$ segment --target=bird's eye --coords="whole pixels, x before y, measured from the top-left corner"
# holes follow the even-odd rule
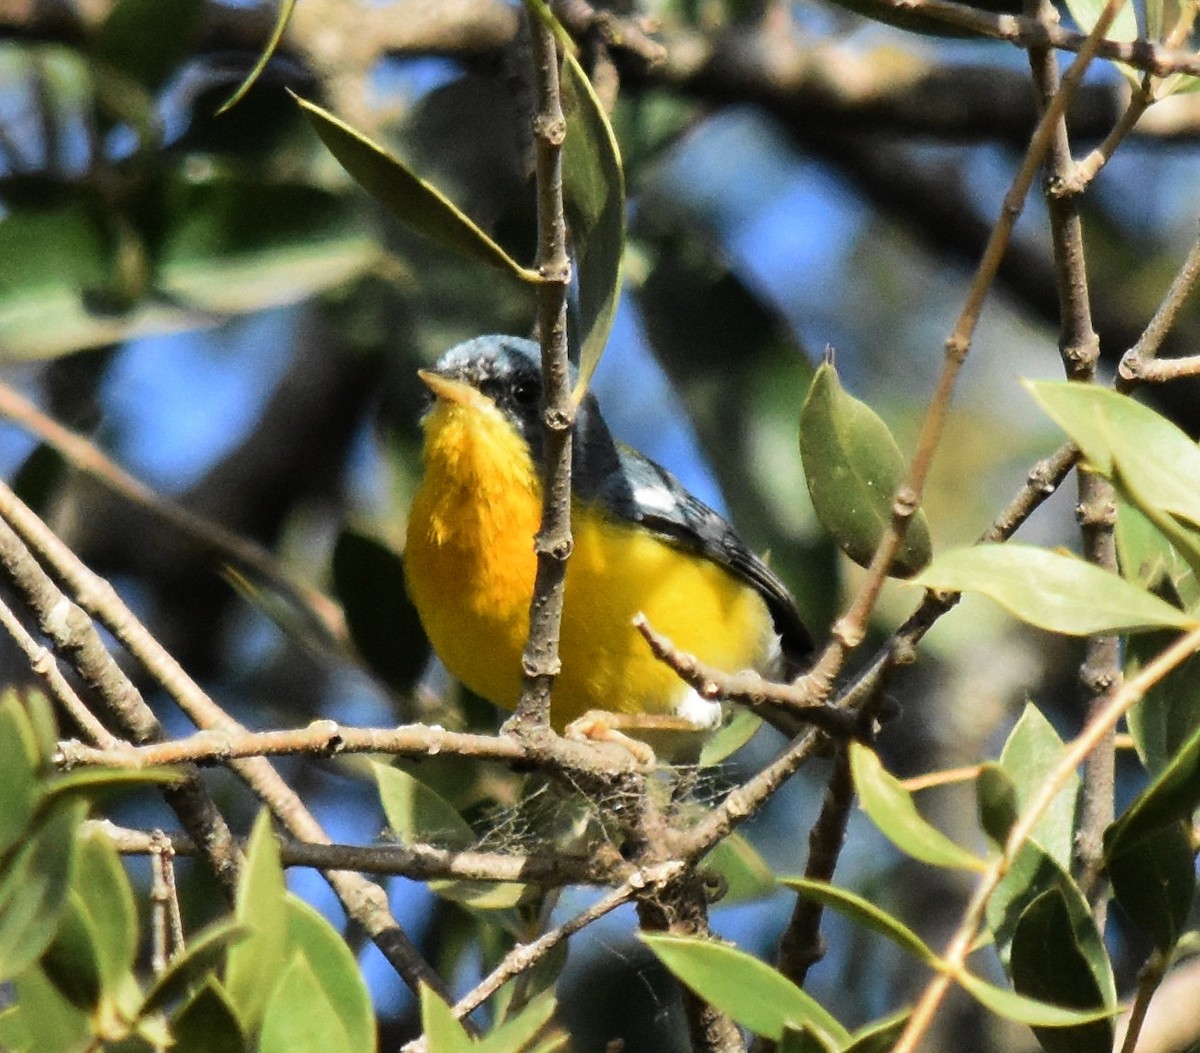
[[[537,392],[536,385],[528,381],[518,381],[514,386],[512,392],[514,400],[519,404],[524,405],[529,405],[535,403],[537,396]]]

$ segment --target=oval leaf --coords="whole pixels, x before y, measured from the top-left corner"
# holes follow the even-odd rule
[[[325,145],[348,173],[392,215],[401,222],[467,257],[500,269],[523,281],[540,282],[536,272],[523,267],[437,189],[417,176],[397,158],[373,141],[312,102],[294,96]]]
[[[298,1050],[352,1050],[357,1048],[351,1044],[329,994],[322,986],[307,958],[297,953],[289,962],[266,1004],[260,1036],[256,1048],[259,1053],[294,1053]],[[275,962],[272,973],[279,969],[279,962]]]
[[[833,364],[826,361],[816,372],[803,407],[800,420],[800,451],[807,483],[817,517],[845,554],[860,565],[868,567],[892,518],[893,499],[905,476],[905,464],[900,451],[885,423],[866,404],[850,396],[842,387]],[[911,520],[904,541],[888,572],[896,576],[910,576],[928,562],[932,551],[925,514],[918,510]]]
[[[938,867],[982,871],[987,867],[985,861],[958,845],[928,823],[919,815],[911,795],[895,778],[885,771],[876,753],[859,743],[851,743],[851,766],[855,784],[863,808],[883,834],[902,851],[914,858]]]
[[[1106,852],[1106,869],[1116,898],[1135,923],[1149,934],[1158,949],[1166,954],[1174,947],[1186,927],[1195,891],[1196,879],[1190,823],[1180,820],[1149,831],[1137,840],[1123,838],[1118,852]]]
[[[461,1022],[455,1017],[451,1009],[431,988],[423,984],[420,991],[422,1030],[427,1043],[428,1053],[470,1053],[473,1047],[472,1041]]]
[[[1036,547],[1009,542],[1002,544],[982,544],[942,554],[912,582],[928,589],[984,594],[1024,622],[1053,632],[1082,636],[1103,633],[1132,633],[1164,628],[1191,628],[1197,624],[1196,619],[1115,575],[1073,556]]]
[[[849,1033],[813,998],[764,962],[733,947],[709,939],[642,933],[641,938],[674,975],[701,998],[754,1033],[778,1042],[786,1027],[811,1029],[841,1046],[849,1042]]]

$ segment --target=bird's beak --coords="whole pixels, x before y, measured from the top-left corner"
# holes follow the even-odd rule
[[[419,377],[437,398],[469,408],[481,409],[493,405],[492,400],[483,394],[476,388],[462,381],[451,379],[433,371],[422,369],[417,371]]]

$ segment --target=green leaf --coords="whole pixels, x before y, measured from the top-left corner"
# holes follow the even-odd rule
[[[323,988],[307,958],[302,953],[295,953],[289,961],[265,1006],[257,1049],[259,1053],[294,1053],[298,1050],[354,1050],[329,993]]]
[[[1053,888],[1036,897],[1022,912],[1013,936],[1010,967],[1016,991],[1044,1002],[1086,1010],[1107,1003],[1097,984],[1090,965],[1076,938],[1074,922],[1061,889]],[[1038,1029],[1037,1038],[1047,1053],[1111,1053],[1113,1046],[1113,1025],[1110,1018],[1069,1028]]]
[[[1114,473],[1114,456],[1123,451],[1137,451],[1136,476],[1138,489],[1153,506],[1200,526],[1200,449],[1183,431],[1159,414],[1126,395],[1092,385],[1058,382],[1026,382],[1026,386],[1038,403],[1079,447],[1090,467],[1111,480]]]
[[[286,901],[289,951],[302,953],[332,1007],[349,1042],[348,1048],[360,1053],[373,1053],[376,1047],[376,1024],[370,997],[354,956],[344,940],[314,907],[289,894]]]
[[[1171,952],[1186,928],[1196,888],[1196,876],[1190,823],[1181,819],[1149,830],[1135,839],[1125,836],[1114,850],[1106,849],[1105,860],[1107,873],[1117,900],[1133,921],[1149,935],[1158,949],[1165,953]]]
[[[346,529],[338,536],[332,561],[334,590],[343,607],[350,635],[357,650],[373,673],[395,691],[404,695],[411,690],[428,660],[429,648],[415,608],[407,594],[402,557],[378,539]]]
[[[724,761],[748,742],[758,731],[762,723],[761,718],[747,709],[738,707],[731,718],[716,731],[706,738],[697,761],[697,766],[701,768],[712,767]]]
[[[1138,39],[1139,33],[1134,5],[1131,0],[1125,0],[1112,21],[1105,36],[1108,40],[1122,42],[1132,42]],[[1106,5],[1105,0],[1066,0],[1066,5],[1071,15],[1084,33],[1091,33]],[[1140,88],[1143,77],[1142,72],[1122,62],[1112,63],[1122,72],[1135,88]]]
[[[420,998],[422,1029],[427,1045],[428,1053],[470,1053],[474,1046],[467,1032],[446,1004],[431,988],[423,984],[420,991]]]
[[[190,55],[204,8],[202,0],[174,0],[168,5],[155,0],[119,0],[111,8],[94,39],[98,57],[135,78],[147,87],[157,87]]]
[[[851,743],[851,766],[855,784],[863,808],[883,834],[902,851],[916,859],[938,867],[979,871],[986,869],[986,862],[957,844],[929,824],[920,816],[910,793],[892,776],[886,772],[874,751],[858,743]]]
[[[763,1037],[778,1041],[787,1027],[798,1028],[807,1027],[839,1046],[849,1041],[849,1033],[816,1000],[762,961],[737,949],[710,939],[642,933],[641,938],[672,973],[702,999],[734,1019],[738,1024]]]
[[[437,189],[417,176],[401,161],[378,144],[315,104],[297,96],[296,100],[329,150],[350,175],[397,220],[467,257],[495,267],[522,281],[535,283],[541,281],[536,272],[523,267]]]
[[[1072,943],[1090,969],[1093,983],[1101,995],[1100,1002],[1110,1006],[1116,1003],[1115,980],[1105,944],[1097,928],[1089,904],[1067,868],[1047,852],[1036,842],[1031,840],[1024,845],[987,904],[987,920],[995,936],[996,948],[1001,960],[1011,972],[1012,945],[1021,918],[1032,903],[1047,892],[1054,892],[1067,909],[1072,925]]]
[[[618,145],[608,118],[579,62],[568,52],[564,57],[561,82],[562,104],[568,125],[562,156],[564,203],[576,259],[578,281],[580,348],[579,377],[573,397],[580,401],[608,340],[620,290],[625,233],[625,192],[623,171]]]
[[[1012,542],[1001,544],[982,544],[942,554],[912,582],[927,589],[981,593],[999,604],[1017,618],[1048,631],[1081,636],[1103,633],[1131,633],[1163,628],[1190,628],[1198,624],[1196,619],[1119,577],[1073,556]]]
[[[257,1032],[262,1023],[267,1003],[285,961],[288,914],[280,856],[268,813],[263,809],[256,820],[247,846],[246,859],[235,905],[235,919],[250,929],[250,936],[231,947],[228,954],[225,978],[226,990],[244,1030],[249,1034]]]
[[[1200,574],[1200,534],[1193,525],[1176,517],[1153,502],[1143,489],[1139,476],[1140,471],[1137,455],[1114,450],[1112,454],[1112,482],[1119,496],[1135,506],[1170,545],[1170,550],[1176,557],[1177,561],[1183,561],[1193,576]],[[1172,586],[1177,580],[1182,581],[1183,575],[1177,572],[1171,579]]]
[[[837,1053],[837,1046],[808,1027],[793,1028],[786,1027],[777,1046],[778,1053]]]
[[[166,970],[156,978],[146,994],[141,1010],[142,1015],[166,1008],[194,985],[199,986],[198,995],[204,988],[201,984],[214,974],[219,963],[223,961],[230,946],[249,937],[251,930],[244,924],[227,917],[215,923],[190,939],[185,951],[170,962]]]
[[[940,958],[911,929],[879,907],[860,896],[835,886],[805,878],[780,878],[781,883],[796,890],[800,894],[833,909],[883,936],[917,958],[926,965],[937,968],[941,965]]]
[[[373,767],[380,792],[381,800],[388,823],[398,840],[403,844],[428,843],[454,849],[472,848],[476,842],[475,833],[455,808],[435,791],[403,770],[377,763]],[[503,910],[514,906],[528,896],[528,887],[524,884],[508,882],[483,882],[439,880],[428,882],[430,890],[443,897],[480,910]]]
[[[39,777],[46,762],[38,753],[33,729],[15,691],[7,691],[0,699],[0,804],[0,862],[8,850],[20,841],[32,819],[39,796]]]
[[[473,1053],[522,1053],[544,1031],[554,1014],[556,1007],[556,1001],[552,991],[547,991],[532,1000],[516,1015],[497,1027],[472,1047]]]
[[[244,1053],[247,1048],[233,1005],[215,978],[210,977],[204,986],[185,1004],[170,1022],[175,1045],[170,1046],[172,1053]]]
[[[67,906],[67,893],[72,873],[77,831],[87,809],[86,802],[73,800],[54,805],[35,827],[20,849],[7,860],[0,878],[0,980],[8,979],[22,972],[38,958],[53,940],[60,920]]]
[[[998,849],[1003,847],[1020,814],[1015,784],[1006,771],[1000,765],[988,762],[982,765],[976,780],[976,799],[981,828]]]
[[[1009,736],[1001,753],[1000,766],[1011,780],[1015,791],[1017,811],[1021,812],[1033,802],[1046,780],[1057,767],[1065,750],[1062,739],[1039,709],[1028,702]],[[1073,853],[1076,803],[1080,781],[1079,776],[1073,772],[1034,826],[1030,836],[1064,868],[1070,868]]]
[[[102,986],[105,993],[115,993],[117,986],[131,975],[138,946],[138,920],[132,889],[119,855],[108,836],[94,830],[87,830],[79,839],[73,885],[93,929]]]
[[[1181,820],[1189,820],[1200,802],[1200,728],[1198,728],[1181,747],[1170,762],[1136,798],[1105,834],[1105,855],[1116,855],[1154,829]]]
[[[883,420],[867,405],[849,395],[842,387],[834,366],[827,361],[816,371],[800,416],[800,451],[807,483],[818,519],[845,554],[860,565],[868,567],[891,520],[894,496],[905,479],[906,464],[895,441]],[[889,573],[907,578],[930,561],[931,545],[927,523],[921,509],[911,519],[903,544],[889,568]]]
[[[955,975],[956,981],[983,1006],[997,1015],[1009,1020],[1036,1028],[1058,1028],[1077,1027],[1114,1015],[1117,1010],[1100,1008],[1084,1011],[1049,1004],[988,983],[969,973],[964,972]]]
[[[259,78],[278,48],[296,5],[296,0],[281,0],[271,35],[254,66],[231,96],[216,111],[218,117],[242,100]]]
[[[722,879],[723,891],[720,901],[725,906],[768,896],[775,890],[776,884],[773,872],[761,855],[746,838],[735,832],[719,842],[701,861],[701,869],[713,873]]]
[[[93,800],[103,792],[110,790],[122,790],[145,786],[163,786],[180,782],[184,776],[179,769],[160,767],[139,769],[104,769],[78,770],[55,776],[45,781],[44,789],[46,800],[56,800],[77,795]]]
[[[64,998],[40,967],[33,966],[14,980],[15,1003],[0,1016],[0,1048],[16,1053],[78,1053],[92,1037],[92,1029],[87,1014]]]
[[[842,1053],[890,1053],[906,1026],[911,1014],[909,1010],[904,1009],[888,1017],[855,1030],[852,1035],[852,1042],[843,1049]]]

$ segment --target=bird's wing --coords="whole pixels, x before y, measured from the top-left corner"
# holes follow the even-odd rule
[[[620,470],[607,472],[597,497],[615,515],[639,524],[674,543],[698,553],[726,568],[756,589],[765,601],[774,621],[785,656],[793,666],[812,649],[812,641],[787,587],[746,544],[723,516],[687,491],[671,473],[630,447],[617,445]]]

